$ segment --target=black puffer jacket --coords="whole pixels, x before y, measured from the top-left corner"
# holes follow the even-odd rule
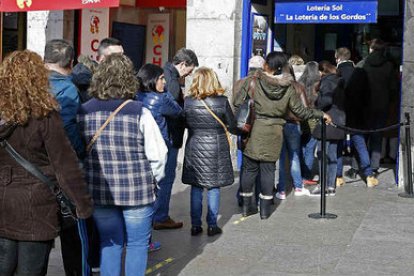
[[[234,182],[233,169],[229,150],[229,146],[224,129],[208,111],[200,100],[190,97],[186,97],[184,104],[184,109],[186,124],[189,135],[186,144],[182,179],[182,183],[199,186],[205,188],[212,188],[230,185]],[[232,111],[228,102],[227,97],[223,96],[207,97],[205,101],[210,108],[228,127],[229,131],[234,133],[236,123]]]
[[[329,74],[321,78],[319,93],[315,105],[316,108],[321,110],[331,116],[333,122],[339,125],[345,125],[346,119],[344,108],[345,95],[344,94],[344,80],[340,77],[335,74]],[[345,138],[345,134],[344,131],[338,128],[328,125],[326,128],[326,138],[329,140],[341,140]],[[313,136],[318,139],[321,139],[321,126],[319,123],[315,128],[313,132]]]

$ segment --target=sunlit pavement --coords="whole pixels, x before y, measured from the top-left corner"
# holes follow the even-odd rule
[[[238,184],[238,178],[235,184],[222,190],[219,224],[223,229],[223,235],[207,237],[207,224],[203,225],[204,233],[193,238],[190,234],[190,187],[179,182],[182,173],[178,171],[171,204],[171,218],[184,222],[184,228],[177,230],[166,230],[154,231],[153,240],[162,242],[162,250],[150,253],[147,274],[152,275],[340,275],[414,275],[414,199],[407,199],[397,196],[400,191],[395,184],[393,169],[382,168],[379,176],[380,184],[374,188],[368,188],[360,178],[352,181],[347,179],[345,186],[338,188],[335,197],[327,197],[326,212],[336,214],[338,218],[331,220],[317,220],[307,217],[312,213],[320,213],[320,197],[295,197],[292,191],[284,201],[275,200],[274,212],[268,220],[260,220],[258,215],[242,219],[235,195]],[[55,248],[51,255],[48,275],[64,275],[59,251]]]

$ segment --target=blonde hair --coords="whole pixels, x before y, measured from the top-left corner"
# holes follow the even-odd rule
[[[304,60],[298,55],[293,55],[289,58],[288,63],[291,65],[304,65]]]
[[[198,99],[203,99],[207,97],[219,95],[223,95],[225,91],[221,85],[218,79],[217,75],[212,69],[205,67],[200,67],[194,74],[193,80],[189,90],[190,97],[191,96]]]

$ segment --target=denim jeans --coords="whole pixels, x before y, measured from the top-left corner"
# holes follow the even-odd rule
[[[337,152],[338,142],[340,141],[334,140],[333,140],[326,141],[326,187],[333,187],[335,188],[337,168]],[[318,158],[320,163],[319,167],[321,171],[322,169],[321,161],[322,157],[322,143],[320,140],[318,143]],[[322,175],[321,173],[320,171],[320,175]]]
[[[369,153],[368,152],[366,143],[364,135],[360,134],[355,134],[350,136],[354,147],[357,153],[357,160],[358,158],[361,173],[365,176],[371,176],[373,173],[371,166]]]
[[[0,275],[5,276],[11,276],[15,275],[26,276],[42,276],[46,275],[48,266],[49,255],[53,244],[53,240],[47,241],[18,241],[0,237]]]
[[[300,125],[291,123],[286,123],[283,129],[283,135],[284,135],[281,153],[279,163],[279,175],[278,192],[284,192],[287,180],[288,171],[290,171],[293,183],[294,188],[303,188],[302,179],[300,160],[301,152],[301,134]],[[287,154],[289,158],[290,170],[286,167],[286,159]]]
[[[315,158],[314,155],[315,149],[317,145],[317,139],[316,139],[311,136],[305,141],[302,141],[302,145],[303,161],[301,172],[304,179],[311,179],[312,177],[312,173],[313,163]]]
[[[217,226],[217,220],[220,204],[220,188],[213,188],[207,190],[207,202],[208,210],[206,219],[208,226]],[[192,226],[201,226],[202,224],[201,218],[202,214],[202,209],[203,193],[204,189],[196,186],[191,186],[191,220]]]
[[[371,168],[374,170],[378,170],[380,166],[380,162],[382,149],[382,144],[383,132],[376,132],[371,134],[370,133],[369,142],[369,147],[371,155]],[[385,127],[386,117],[387,119],[387,114],[380,112],[375,112],[374,118],[376,119],[372,122],[371,128],[376,129]]]
[[[152,218],[154,209],[152,204],[149,205],[136,207],[112,206],[95,206],[95,210],[93,216],[99,233],[100,239],[101,256],[100,273],[101,276],[112,276],[121,275],[122,267],[122,253],[125,246],[126,251],[125,262],[125,276],[145,275],[148,255],[148,246],[151,233]]]
[[[345,140],[342,140],[338,142],[337,153],[337,169],[336,176],[338,177],[342,177],[343,175],[343,154],[344,144]]]
[[[176,173],[177,162],[178,152],[180,150],[169,145],[168,150],[168,154],[166,166],[165,171],[165,176],[159,183],[159,188],[157,195],[157,199],[155,203],[155,207],[154,222],[163,222],[167,220],[169,216],[169,205],[171,196],[172,188],[175,179]]]

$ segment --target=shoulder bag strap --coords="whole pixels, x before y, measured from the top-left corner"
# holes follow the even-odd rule
[[[215,119],[223,128],[226,134],[227,139],[230,147],[231,147],[232,143],[231,142],[230,134],[227,127],[226,126],[220,118],[214,113],[203,99],[201,99],[201,101],[206,108],[209,112]]]
[[[102,132],[110,122],[123,107],[129,103],[133,101],[131,99],[124,101],[115,111],[110,114],[110,115],[104,123],[96,132],[93,137],[88,144],[86,148],[86,152],[89,152],[99,136],[100,136]]]
[[[249,88],[252,92],[252,97],[250,98],[254,99],[255,90],[256,84],[256,78],[257,80],[256,76],[253,76],[251,80],[250,79]]]
[[[3,138],[0,142],[1,147],[3,147],[15,161],[19,164],[26,170],[34,176],[46,184],[54,195],[56,196],[56,199],[61,208],[61,212],[72,217],[76,218],[71,209],[65,202],[70,202],[69,201],[58,186],[47,177],[40,169],[23,157]],[[65,198],[65,200],[61,199]]]

